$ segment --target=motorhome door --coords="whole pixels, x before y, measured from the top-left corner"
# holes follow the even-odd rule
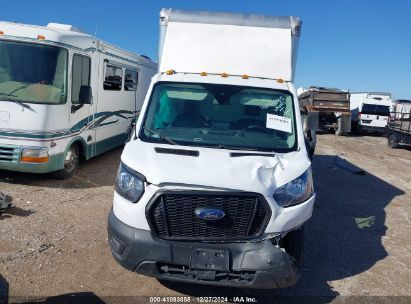
[[[79,54],[73,54],[72,63],[71,101],[70,110],[70,130],[72,134],[83,134],[87,130],[92,128],[90,124],[93,118],[92,115],[92,107],[93,97],[91,91],[91,57]],[[87,144],[91,144],[94,141],[91,135],[85,138]]]

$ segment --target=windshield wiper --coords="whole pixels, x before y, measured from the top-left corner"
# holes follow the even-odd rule
[[[251,153],[235,152],[231,152],[230,155],[230,157],[240,157],[255,156],[270,157],[274,157],[277,155],[273,153]]]
[[[153,130],[143,126],[143,129],[154,134],[158,135],[161,140],[162,138],[162,140],[167,142],[173,145],[177,145],[177,143],[167,137],[163,135],[157,131]]]
[[[6,97],[6,101],[8,101],[13,102],[18,104],[24,108],[28,109],[32,111],[34,111],[32,107],[26,104],[21,101],[10,98],[10,96],[14,97],[18,97],[17,96],[1,92],[0,91],[0,96],[2,96],[2,99],[4,95]]]

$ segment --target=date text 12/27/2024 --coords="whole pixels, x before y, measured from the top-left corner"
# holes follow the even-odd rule
[[[189,303],[193,302],[202,303],[257,303],[256,298],[250,297],[235,296],[233,297],[203,297],[171,296],[157,296],[149,298],[150,303]]]

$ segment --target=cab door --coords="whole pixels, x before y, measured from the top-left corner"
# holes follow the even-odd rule
[[[77,136],[81,136],[87,145],[87,151],[84,151],[88,159],[92,153],[92,146],[93,140],[91,124],[93,116],[92,113],[92,97],[87,101],[84,100],[84,94],[88,92],[91,96],[91,57],[82,54],[74,53],[72,59],[71,82],[71,94],[70,117],[69,121],[70,133],[72,137]]]

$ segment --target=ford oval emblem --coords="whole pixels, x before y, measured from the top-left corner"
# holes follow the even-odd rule
[[[194,212],[197,217],[197,218],[208,221],[213,221],[222,219],[225,215],[225,212],[219,209],[215,208],[196,208]]]

